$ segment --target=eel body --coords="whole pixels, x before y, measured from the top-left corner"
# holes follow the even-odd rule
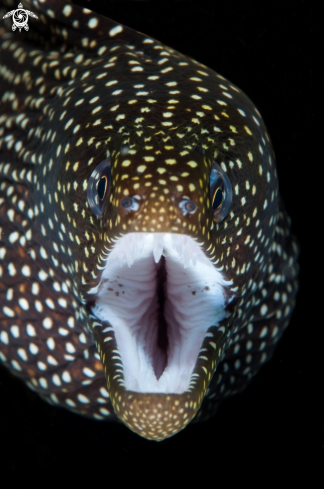
[[[31,1],[23,6],[38,17],[29,18],[29,30],[11,31],[12,18],[1,18],[17,5],[6,3],[1,7],[0,98],[0,358],[4,365],[48,402],[98,420],[120,420],[143,437],[160,441],[177,433],[192,420],[204,419],[214,414],[220,402],[243,389],[269,358],[291,318],[297,289],[298,247],[290,231],[290,222],[280,197],[273,149],[260,113],[244,93],[221,75],[149,37],[87,10],[61,0]]]

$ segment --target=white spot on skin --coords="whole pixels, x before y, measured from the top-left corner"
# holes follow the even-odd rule
[[[101,407],[99,410],[103,415],[108,416],[110,415],[110,412],[105,408]]]
[[[47,368],[46,364],[40,361],[36,363],[38,364],[37,365],[39,369],[40,370],[42,370],[43,371],[47,369]]]
[[[67,323],[70,328],[74,328],[75,324],[75,321],[73,317],[69,317]]]
[[[17,325],[13,325],[12,327],[11,325],[10,331],[13,337],[15,338],[19,338],[20,334],[19,327]]]
[[[13,289],[11,288],[7,290],[6,296],[6,300],[9,301],[13,299]]]
[[[48,384],[46,378],[42,377],[38,379],[39,384],[43,389],[47,389],[48,388]]]
[[[10,276],[15,276],[17,272],[15,267],[13,263],[9,263],[8,266],[8,272]]]
[[[110,29],[109,34],[110,37],[113,37],[119,33],[123,31],[123,27],[120,25],[115,26],[114,28]]]
[[[51,399],[54,403],[59,404],[59,401],[57,397],[53,392],[50,396]]]
[[[267,314],[268,310],[268,306],[264,304],[264,305],[261,306],[260,311],[261,315],[264,316]]]
[[[74,408],[76,407],[76,403],[72,400],[70,399],[66,399],[65,401],[68,406],[69,404],[69,406]]]
[[[19,238],[19,233],[16,231],[14,231],[14,232],[10,234],[8,239],[11,244],[12,242],[12,244],[16,242]]]
[[[95,376],[95,372],[94,372],[90,369],[88,367],[84,367],[86,368],[83,368],[83,372],[87,377],[92,378]]]
[[[3,309],[4,314],[9,317],[14,317],[15,315],[14,311],[8,307],[6,306],[4,306]]]
[[[66,308],[67,306],[67,301],[63,298],[59,298],[58,301],[58,303],[61,307]]]
[[[24,265],[21,270],[21,272],[24,276],[29,277],[31,274],[31,270],[29,266],[28,265]]]
[[[37,336],[36,335],[36,331],[33,325],[29,324],[28,324],[26,328],[27,335],[33,337]]]
[[[45,301],[46,305],[51,309],[55,309],[55,306],[53,301],[51,300],[53,299],[47,298]]]
[[[42,324],[45,329],[49,329],[53,326],[53,322],[51,318],[47,317],[45,318],[44,319]]]
[[[98,23],[98,19],[96,18],[91,18],[88,22],[88,24],[89,28],[93,29],[97,27]]]
[[[65,347],[67,352],[72,354],[73,353],[77,352],[76,351],[76,350],[73,344],[69,342],[67,343],[66,343]]]
[[[58,363],[54,357],[50,355],[47,358],[47,362],[51,365],[56,365],[54,366],[58,365]]]
[[[18,354],[23,361],[27,361],[28,359],[28,357],[25,350],[23,348],[19,348],[17,351]]]
[[[7,332],[5,331],[1,331],[0,336],[0,341],[4,344],[8,345],[9,343],[9,337]]]
[[[51,338],[48,338],[46,342],[47,346],[50,350],[54,350],[55,348],[55,342],[54,338],[50,337]]]
[[[14,369],[19,371],[23,370],[22,369],[19,364],[16,360],[11,360],[11,363]]]
[[[61,386],[61,380],[57,374],[54,374],[52,377],[52,382],[57,386]]]
[[[45,281],[47,279],[48,275],[45,271],[41,270],[38,274],[38,276],[41,281]]]
[[[61,336],[67,336],[69,333],[70,332],[66,329],[64,328],[60,328],[59,327],[58,332]]]
[[[18,301],[19,305],[23,310],[27,310],[29,309],[29,305],[28,301],[24,298],[20,298]]]
[[[29,349],[30,353],[33,353],[31,354],[36,355],[39,351],[39,350],[38,346],[33,343],[30,343],[29,345]]]
[[[71,382],[72,378],[71,380],[71,376],[69,372],[68,371],[64,371],[62,374],[62,380],[67,383],[70,382]]]
[[[88,343],[87,342],[87,341],[86,337],[84,333],[81,333],[79,336],[79,341],[84,344]]]
[[[265,326],[264,326],[261,331],[259,337],[262,338],[266,336],[268,332],[268,328]]]
[[[109,398],[109,395],[107,389],[103,387],[101,387],[100,390],[101,395],[106,398]]]
[[[63,11],[62,11],[65,16],[68,17],[69,17],[72,11],[72,9],[71,5],[66,5],[63,9]]]
[[[84,404],[90,403],[90,401],[86,396],[82,394],[78,394],[77,398],[79,402],[83,403]]]

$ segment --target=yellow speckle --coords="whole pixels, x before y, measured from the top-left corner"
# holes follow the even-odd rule
[[[244,126],[244,128],[247,133],[247,134],[252,135],[252,133],[248,126]]]
[[[166,159],[165,162],[166,164],[171,165],[176,164],[177,162],[177,160],[175,159]]]
[[[196,161],[192,160],[190,161],[188,161],[187,164],[189,166],[192,168],[196,168],[198,165]]]
[[[128,167],[131,163],[131,160],[125,160],[122,162],[122,166],[124,167]]]
[[[145,171],[147,167],[145,165],[141,165],[137,167],[137,171],[140,173],[144,172]]]

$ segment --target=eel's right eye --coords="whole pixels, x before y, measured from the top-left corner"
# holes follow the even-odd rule
[[[210,195],[212,211],[214,220],[218,222],[222,221],[228,213],[232,200],[232,186],[230,180],[226,174],[216,162],[213,162],[210,177]]]
[[[92,210],[97,217],[100,218],[102,217],[107,203],[110,190],[111,182],[111,177],[110,173],[111,169],[111,160],[109,156],[108,158],[101,162],[93,171],[90,176],[88,181],[87,196],[88,202]]]

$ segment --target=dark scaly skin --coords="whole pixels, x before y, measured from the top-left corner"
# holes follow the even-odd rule
[[[2,362],[47,401],[98,419],[116,419],[115,414],[133,430],[149,439],[163,439],[179,431],[193,418],[202,419],[213,414],[223,399],[243,389],[272,353],[290,319],[297,289],[297,246],[290,232],[290,224],[279,195],[273,150],[262,119],[249,99],[232,84],[211,70],[156,42],[143,42],[147,37],[125,27],[118,34],[108,35],[117,23],[74,6],[64,11],[65,1],[48,1],[41,4],[24,2],[24,7],[34,12],[40,19],[29,21],[30,32],[12,33],[10,19],[1,24],[0,85],[2,96],[0,110],[0,275],[1,318],[0,329],[0,349]],[[118,360],[118,349],[112,332],[104,334],[98,320],[90,314],[87,293],[98,282],[105,249],[120,235],[137,231],[184,233],[199,240],[207,256],[214,260],[226,279],[234,281],[229,296],[236,296],[228,306],[229,317],[208,332],[194,370],[195,378],[190,390],[181,394],[139,394],[125,390]],[[87,181],[94,168],[106,157],[109,150],[113,163],[111,195],[102,220],[95,217],[87,202]],[[209,175],[213,158],[224,166],[233,186],[233,201],[227,217],[219,224],[213,222],[209,198]],[[128,215],[119,205],[125,189],[142,197],[141,209]],[[183,217],[176,204],[185,194],[198,205],[198,213]],[[156,201],[168,209],[163,221],[154,222]],[[121,144],[128,142],[133,150],[132,156],[120,154]],[[204,155],[194,150],[197,145],[205,149]],[[123,161],[131,159],[131,164],[123,167]],[[145,171],[137,171],[140,165],[146,165]],[[156,170],[162,167],[167,170],[162,174]],[[104,341],[111,334],[112,341]]]

